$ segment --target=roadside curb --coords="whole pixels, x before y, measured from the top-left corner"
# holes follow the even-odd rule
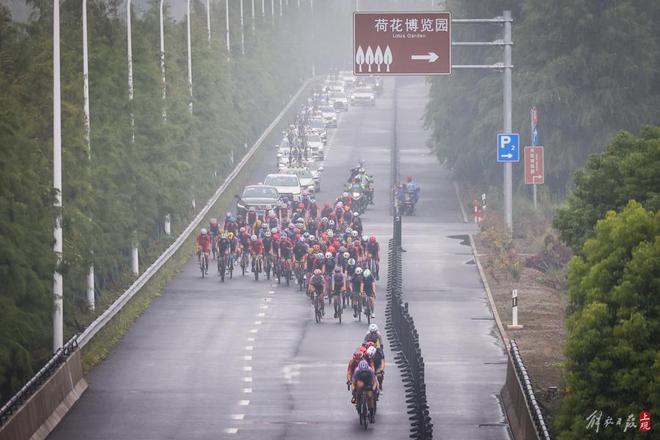
[[[477,250],[473,235],[468,233],[468,235],[474,258],[482,283],[488,299],[490,309],[496,322],[502,342],[508,351],[510,348],[510,339],[503,325],[500,317],[488,282],[482,265],[479,259]],[[464,223],[469,223],[466,213],[461,201],[459,185],[453,181],[455,192],[461,211]]]

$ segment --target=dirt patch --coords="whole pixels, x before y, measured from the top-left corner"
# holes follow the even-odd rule
[[[496,306],[504,325],[512,323],[511,291],[518,288],[518,308],[519,324],[525,325],[522,330],[507,330],[509,337],[517,341],[524,362],[530,375],[535,393],[550,423],[559,406],[560,396],[555,390],[561,390],[562,376],[562,366],[565,360],[563,350],[566,334],[564,322],[566,303],[566,293],[562,290],[547,286],[547,275],[538,270],[522,266],[516,280],[509,272],[495,276],[495,271],[489,269],[496,263],[497,254],[481,235],[476,235],[475,242],[480,261],[489,283]],[[515,239],[513,243],[519,255],[532,254],[534,250],[529,240]]]

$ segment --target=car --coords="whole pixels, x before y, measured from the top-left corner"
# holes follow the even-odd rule
[[[312,118],[308,124],[308,130],[307,128],[308,133],[314,133],[319,135],[324,145],[327,143],[327,131],[325,127],[325,123],[322,118]]]
[[[320,135],[314,132],[307,133],[307,144],[309,148],[313,158],[319,160],[323,160],[325,157],[324,144],[322,139]]]
[[[337,121],[337,116],[336,112],[334,108],[330,106],[325,105],[319,107],[319,112],[324,121],[327,128],[336,128],[338,124]]]
[[[337,91],[330,91],[329,94],[329,101],[330,105],[332,105],[335,110],[342,111],[348,111],[349,103],[348,99],[345,93]]]
[[[360,87],[353,90],[351,97],[351,105],[362,105],[375,106],[375,93],[372,87]]]
[[[324,169],[323,163],[318,161],[305,161],[305,166],[310,172],[316,184],[316,192],[321,192],[321,183],[320,181],[321,175]]]
[[[290,168],[286,168],[281,171],[282,174],[294,174],[298,176],[302,189],[311,192],[315,192],[317,189],[317,185],[313,175],[309,169],[305,167],[294,167]]]
[[[266,185],[272,186],[276,188],[281,197],[285,197],[295,201],[300,201],[302,191],[299,178],[294,174],[268,174],[263,183]]]
[[[237,213],[244,215],[253,206],[256,210],[258,215],[265,215],[265,211],[274,209],[278,204],[280,200],[280,195],[276,187],[267,185],[249,185],[245,187],[241,195],[236,195],[237,203]]]
[[[356,77],[354,76],[352,71],[339,71],[338,74],[340,80],[344,82],[345,88],[347,90],[351,90],[354,86],[356,81]]]

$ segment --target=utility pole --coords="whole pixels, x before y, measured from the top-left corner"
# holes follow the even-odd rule
[[[164,26],[163,10],[163,6],[164,0],[160,0],[160,9],[159,13],[160,25],[160,59],[161,77],[162,101],[162,118],[165,123],[167,121],[166,104],[167,91],[166,86],[166,76],[165,53]]]
[[[131,12],[131,0],[127,0],[127,54],[128,76],[128,84],[129,106],[131,125],[131,143],[135,144],[135,123],[133,109],[133,100],[134,96],[133,79],[132,48],[132,35],[131,31],[132,27]],[[133,237],[134,242],[131,252],[131,260],[132,272],[136,277],[139,273],[139,251],[137,245],[137,231],[134,231],[135,237]]]
[[[239,0],[240,4],[240,23],[241,45],[241,54],[244,55],[245,53],[245,46],[244,25],[244,9],[243,0]]]
[[[256,32],[255,13],[255,0],[251,0],[251,20],[252,32],[253,36],[254,36]]]
[[[226,22],[226,40],[227,60],[229,61],[231,55],[230,38],[230,34],[229,13],[229,0],[225,0]]]
[[[207,24],[208,44],[209,49],[211,46],[211,30],[210,9],[210,0],[206,0]]]
[[[189,97],[189,109],[191,116],[193,113],[193,94],[192,71],[192,65],[191,42],[191,27],[190,4],[190,0],[188,0],[187,3],[187,55],[188,75]]]
[[[83,99],[84,117],[85,139],[87,146],[88,159],[91,166],[91,134],[90,115],[89,92],[89,79],[88,56],[88,37],[87,14],[87,0],[82,0],[82,17],[83,39]],[[87,284],[86,295],[88,308],[93,312],[95,308],[95,287],[94,266],[93,261],[90,264],[87,276]],[[93,249],[89,252],[93,260]]]
[[[53,249],[56,256],[56,264],[53,276],[53,295],[54,299],[53,316],[53,353],[63,346],[63,278],[60,271],[61,267],[63,250],[62,217],[62,162],[61,111],[60,52],[60,23],[59,0],[55,0],[53,10],[53,186],[55,194],[54,204],[56,211],[54,231],[54,242]]]
[[[512,37],[511,26],[512,20],[511,11],[504,11],[504,107],[504,133],[512,133],[512,51]],[[512,232],[512,163],[508,162],[504,166],[504,190],[505,212],[505,222],[510,232]]]

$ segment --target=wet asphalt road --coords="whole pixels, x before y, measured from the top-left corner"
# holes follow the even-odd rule
[[[123,439],[319,439],[408,438],[409,430],[403,388],[396,365],[392,363],[386,372],[383,395],[379,402],[377,424],[363,432],[345,385],[345,373],[349,358],[364,336],[367,326],[346,313],[341,327],[329,313],[321,324],[315,324],[311,303],[293,287],[278,286],[272,282],[237,276],[223,284],[215,276],[201,280],[195,258],[191,259],[183,270],[169,283],[164,292],[138,320],[105,361],[88,375],[89,389],[49,438],[62,440]],[[386,243],[391,235],[391,223],[388,215],[389,159],[392,131],[392,91],[389,87],[374,108],[354,108],[341,115],[339,128],[329,132],[329,148],[318,201],[331,201],[341,193],[349,168],[362,158],[367,160],[366,169],[376,176],[376,206],[364,215],[364,230]],[[384,327],[384,291],[376,305],[377,323]],[[269,169],[265,167],[254,173],[254,182],[261,181]]]
[[[423,81],[403,77],[399,80],[398,119],[398,133],[400,156],[400,176],[412,175],[421,188],[421,196],[415,216],[403,218],[402,235],[403,248],[407,250],[403,255],[403,292],[420,336],[420,343],[425,360],[427,393],[431,416],[434,424],[434,439],[508,439],[510,436],[498,397],[506,372],[506,355],[500,340],[468,242],[462,242],[466,234],[476,231],[474,224],[464,223],[448,170],[441,167],[436,157],[426,145],[428,135],[422,128],[423,105],[428,95],[427,86]]]
[[[395,363],[388,364],[376,425],[363,432],[343,381],[348,359],[366,331],[366,323],[357,323],[346,313],[341,327],[329,314],[320,326],[314,322],[312,305],[296,289],[239,276],[223,284],[215,277],[201,280],[196,261],[192,258],[104,361],[88,375],[89,389],[49,438],[61,440],[126,439],[364,439],[407,439],[409,430],[402,384]],[[404,219],[404,294],[420,333],[435,439],[496,439],[509,438],[496,395],[504,382],[505,358],[498,341],[475,266],[467,264],[470,248],[447,236],[469,232],[473,227],[463,224],[450,180],[425,146],[427,134],[422,130],[420,117],[426,101],[424,80],[408,78],[399,81],[398,125],[402,175],[413,174],[423,188],[417,216]],[[377,235],[384,248],[392,233],[388,204],[392,123],[392,81],[386,81],[386,90],[374,108],[352,108],[341,116],[338,129],[329,131],[329,146],[319,201],[330,201],[340,193],[350,167],[362,158],[376,180],[376,204],[363,217],[366,232]],[[384,276],[378,286],[377,323],[384,328]],[[254,182],[261,181],[270,169],[264,165],[254,173]]]

